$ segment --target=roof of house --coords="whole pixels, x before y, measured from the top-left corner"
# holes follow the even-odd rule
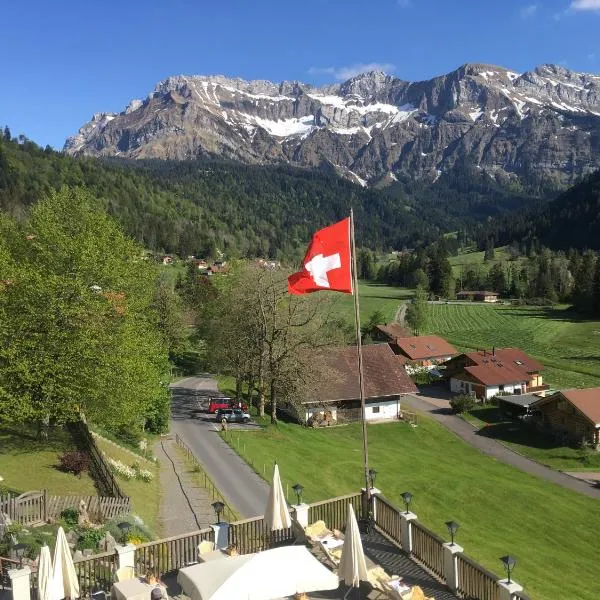
[[[499,296],[499,292],[489,291],[476,290],[474,291],[463,291],[457,292],[457,295],[482,295],[489,296],[487,295]]]
[[[524,407],[528,407],[535,402],[540,401],[540,396],[533,394],[517,394],[515,395],[507,395],[497,396],[497,400],[503,402]]]
[[[443,357],[457,354],[455,348],[442,338],[438,336],[414,336],[410,337],[397,338],[396,342],[400,349],[412,360],[422,360],[430,358]]]
[[[390,323],[385,325],[381,324],[376,326],[376,329],[384,334],[393,341],[398,338],[411,336],[412,332],[410,329],[403,327],[397,323]]]
[[[532,380],[531,373],[543,370],[543,365],[534,360],[521,350],[517,348],[498,348],[491,351],[481,350],[464,354],[475,364],[465,366],[464,371],[487,386],[498,385]]]
[[[362,347],[364,381],[365,379],[365,398],[376,398],[416,392],[417,388],[388,344],[370,344]],[[315,392],[322,401],[334,401],[356,399],[360,398],[360,393],[358,377],[358,362],[356,346],[346,346],[327,349],[323,356],[324,361],[331,372],[327,374],[326,381],[315,381]]]
[[[600,386],[593,388],[563,390],[557,393],[562,395],[584,415],[598,427],[600,424]]]

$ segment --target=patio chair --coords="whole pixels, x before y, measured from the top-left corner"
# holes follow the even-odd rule
[[[327,528],[325,523],[323,520],[319,520],[305,528],[305,533],[309,540],[317,542],[321,539],[325,537],[333,535],[332,531]]]
[[[115,573],[115,578],[117,582],[134,579],[135,575],[134,567],[129,566],[125,566],[127,567],[122,567],[118,569]]]

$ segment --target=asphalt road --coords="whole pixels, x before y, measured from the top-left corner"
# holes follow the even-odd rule
[[[233,508],[244,517],[248,518],[264,514],[268,493],[268,485],[218,435],[219,426],[214,419],[214,415],[209,416],[206,412],[209,397],[219,395],[216,380],[209,376],[185,378],[170,385],[173,393],[172,408],[172,432],[178,434],[190,448],[201,463],[215,484]],[[230,424],[229,429],[246,429],[254,427],[251,423],[249,426]]]

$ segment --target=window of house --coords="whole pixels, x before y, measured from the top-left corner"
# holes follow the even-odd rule
[[[500,384],[502,385],[499,385],[499,390],[500,392],[504,391],[505,387],[504,384]]]
[[[380,408],[379,406],[376,406],[372,407],[372,413],[380,413]]]

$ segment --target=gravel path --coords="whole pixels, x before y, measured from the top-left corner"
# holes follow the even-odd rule
[[[408,306],[406,302],[402,302],[404,303],[401,303],[396,312],[394,319],[394,321],[402,326],[406,326],[405,322],[405,318],[406,312]]]
[[[500,461],[520,469],[525,472],[542,478],[560,486],[600,500],[600,488],[591,486],[590,484],[561,472],[552,469],[518,454],[496,440],[478,434],[477,429],[459,417],[451,413],[449,406],[446,401],[438,399],[408,395],[403,398],[403,403],[429,415],[479,451]],[[447,408],[442,404],[447,403]]]

